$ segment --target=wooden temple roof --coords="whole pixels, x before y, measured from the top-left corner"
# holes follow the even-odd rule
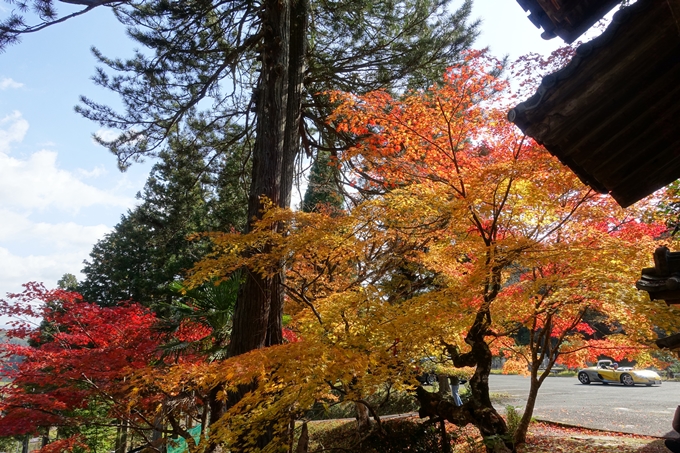
[[[670,336],[666,337],[660,339],[655,342],[657,346],[661,349],[668,349],[674,351],[680,350],[680,333],[678,333]]]
[[[528,17],[535,26],[544,30],[542,37],[547,40],[558,36],[569,44],[599,20],[616,5],[622,0],[517,0],[521,7],[530,13]]]
[[[545,77],[534,95],[511,110],[508,118],[574,171],[582,181],[601,193],[610,193],[621,206],[628,206],[680,177],[680,25],[675,21],[671,5],[680,3],[663,0],[639,0],[633,4],[617,12],[609,26],[602,35],[578,47],[572,61],[564,68]],[[546,3],[542,0],[517,0],[521,1]]]

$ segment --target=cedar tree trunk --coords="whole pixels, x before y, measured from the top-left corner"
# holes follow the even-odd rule
[[[256,115],[257,119],[251,186],[248,203],[248,230],[252,229],[253,222],[262,217],[263,197],[272,202],[274,206],[289,207],[291,198],[295,161],[300,147],[301,96],[306,54],[306,37],[309,6],[307,0],[265,0],[262,4],[262,26],[265,33],[262,44],[261,59],[262,63],[257,95]],[[235,307],[232,332],[228,350],[231,357],[268,346],[282,343],[283,287],[283,269],[272,277],[264,277],[247,269],[245,282],[240,290]],[[230,394],[228,404],[233,405],[256,387],[257,383],[239,386],[239,391]],[[223,407],[216,411],[218,403],[211,404],[211,424],[218,420],[224,413]],[[268,442],[271,436],[266,436],[257,442],[261,447]]]
[[[249,230],[253,220],[262,218],[262,197],[266,197],[276,206],[280,205],[288,99],[288,83],[290,15],[289,1],[267,0],[263,4],[263,29],[265,33],[261,55],[262,65],[259,83],[256,109],[257,115],[256,138],[253,154],[252,179],[248,203]],[[270,312],[275,288],[280,290],[272,278],[265,278],[254,272],[249,271],[246,276],[246,280],[239,294],[234,313],[232,333],[229,346],[229,356],[235,356],[264,347],[266,343]]]

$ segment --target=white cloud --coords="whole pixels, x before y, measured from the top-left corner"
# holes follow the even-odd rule
[[[0,153],[0,202],[5,206],[11,206],[21,209],[44,209],[51,207],[70,212],[77,212],[80,208],[98,205],[106,205],[126,208],[133,204],[134,200],[104,191],[80,181],[73,173],[57,167],[57,152],[42,150],[32,154],[26,159],[16,159]]]
[[[104,141],[109,142],[114,140],[119,137],[120,133],[121,132],[116,130],[110,129],[98,129],[94,134],[96,137]]]
[[[57,221],[37,222],[30,219],[35,209],[56,207],[66,211],[97,204],[109,204],[117,206],[126,206],[133,201],[126,198],[111,195],[77,180],[72,173],[55,168],[55,153],[41,151],[32,155],[28,160],[20,161],[0,153],[0,231],[0,297],[4,297],[4,293],[21,291],[21,284],[30,281],[44,282],[48,288],[55,287],[58,279],[66,273],[79,274],[94,244],[111,230],[104,224],[89,225],[78,224],[69,215],[59,215]]]
[[[0,224],[0,243],[28,243],[35,247],[39,246],[43,249],[55,249],[64,250],[84,248],[88,250],[95,242],[103,237],[111,229],[105,225],[101,224],[93,226],[80,225],[71,221],[55,223],[37,222],[31,221],[28,214],[23,214],[0,208],[0,216],[3,220]]]
[[[76,169],[75,173],[59,168],[57,161],[57,152],[43,149],[27,156],[18,158],[9,155],[10,145],[22,141],[29,127],[28,122],[16,111],[0,120],[0,206],[27,211],[35,209],[43,210],[49,208],[55,208],[59,210],[73,213],[78,212],[81,208],[102,205],[123,208],[134,206],[134,198],[127,196],[120,196],[116,190],[106,191],[85,183],[80,178],[91,178],[103,175],[106,170],[102,167],[96,167],[92,170]]]
[[[32,222],[27,215],[23,215],[0,208],[0,216],[3,220],[0,224],[0,287],[2,291],[0,298],[4,298],[7,292],[21,292],[21,284],[31,281],[43,282],[49,288],[56,287],[56,282],[66,273],[74,273],[80,281],[83,277],[80,273],[83,266],[83,261],[87,259],[94,243],[95,243],[111,230],[106,225],[85,226],[70,222],[56,223]],[[26,252],[24,245],[28,243],[32,252]]]
[[[2,78],[4,79],[0,79],[0,90],[11,89],[15,89],[20,88],[24,86],[23,83],[21,83],[17,82],[10,78]]]
[[[22,141],[29,127],[28,123],[22,116],[20,112],[15,111],[11,114],[6,116],[0,120],[0,153],[5,153],[9,151],[11,143],[17,143]]]
[[[102,166],[97,166],[91,170],[79,169],[77,170],[78,174],[85,178],[96,178],[100,176],[106,175],[108,173],[106,169]]]
[[[47,288],[55,288],[58,280],[66,273],[75,274],[80,281],[83,277],[79,272],[82,267],[83,260],[88,257],[89,248],[72,251],[68,253],[55,253],[36,255],[20,256],[12,253],[7,249],[0,246],[0,288],[6,291],[0,294],[0,298],[4,298],[7,292],[21,292],[21,284],[31,281],[43,282]]]
[[[78,219],[89,218],[92,213],[101,211],[122,212],[135,205],[135,199],[126,186],[132,185],[126,176],[122,175],[118,178],[100,178],[108,172],[105,167],[101,165],[86,169],[65,169],[60,167],[57,152],[44,149],[18,155],[10,155],[11,147],[24,139],[29,125],[18,111],[0,118],[0,298],[4,297],[6,292],[21,292],[21,284],[30,281],[40,281],[53,288],[64,273],[73,273],[78,275],[94,244],[112,229],[96,220],[94,225],[87,225]],[[108,188],[101,185],[108,184]]]
[[[74,173],[58,168],[57,163],[57,153],[53,151],[42,150],[32,154],[25,159],[19,159],[0,153],[0,204],[4,206],[22,210],[55,208],[66,212],[78,212],[81,208],[102,205],[126,208],[134,205],[134,199],[108,192],[82,182]]]

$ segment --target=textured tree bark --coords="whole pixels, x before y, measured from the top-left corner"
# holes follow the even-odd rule
[[[371,426],[369,415],[369,410],[367,406],[360,402],[355,402],[355,415],[357,422],[357,428],[359,432],[367,432],[370,430]]]
[[[504,419],[500,416],[491,403],[488,381],[492,363],[492,354],[485,339],[490,333],[491,318],[490,305],[495,299],[500,289],[500,270],[491,266],[484,289],[484,300],[464,340],[471,348],[469,352],[461,353],[455,345],[446,345],[447,350],[453,361],[454,367],[475,367],[475,372],[469,381],[471,392],[470,398],[461,407],[442,399],[441,395],[429,393],[422,387],[417,388],[417,397],[421,405],[419,412],[420,417],[442,418],[461,427],[471,423],[476,426],[485,440],[487,452],[505,452],[514,450],[512,439],[508,439],[508,430]],[[491,259],[487,256],[487,265],[491,265]]]
[[[443,397],[447,395],[451,395],[451,387],[449,379],[450,378],[446,375],[437,374],[437,378],[439,386],[439,387],[438,391],[439,395]]]
[[[258,88],[256,141],[254,147],[252,180],[248,204],[249,230],[253,220],[262,218],[262,196],[268,198],[275,206],[290,207],[295,161],[300,149],[301,105],[307,46],[306,35],[308,26],[309,4],[307,0],[287,1],[269,0],[264,3],[264,29],[268,31],[262,52],[262,71]],[[271,278],[266,278],[249,271],[236,305],[229,354],[233,356],[282,342],[283,287],[282,282],[283,272]]]
[[[290,1],[268,0],[263,3],[263,29],[265,33],[261,55],[262,63],[256,109],[257,116],[256,137],[253,154],[252,179],[248,203],[249,231],[252,226],[252,221],[262,217],[262,197],[266,197],[277,207],[281,202],[281,179],[285,152],[284,148],[288,102],[289,45],[290,39]],[[233,356],[264,347],[266,343],[272,305],[272,301],[277,297],[274,292],[280,290],[280,285],[274,285],[274,278],[265,278],[254,272],[247,272],[246,280],[238,296],[234,314],[232,334],[229,346],[229,354]]]
[[[309,0],[294,0],[291,5],[290,22],[290,35],[288,77],[288,90],[286,112],[286,123],[284,140],[279,207],[289,207],[291,203],[292,190],[294,181],[295,161],[300,151],[302,120],[301,116],[304,75],[307,67],[306,61],[307,47],[307,35],[310,10]]]
[[[309,441],[309,436],[307,422],[304,422],[302,426],[300,437],[298,441],[297,447],[294,453],[308,453]]]
[[[302,78],[304,73],[306,52],[306,37],[309,5],[307,0],[267,0],[263,2],[262,27],[265,32],[261,54],[262,65],[258,88],[256,111],[257,121],[253,160],[252,179],[248,203],[249,231],[252,227],[254,220],[262,218],[263,196],[276,206],[289,207],[291,198],[295,160],[299,151]],[[245,281],[239,293],[234,313],[232,333],[228,349],[229,355],[233,357],[257,349],[282,343],[283,287],[283,270],[272,277],[264,277],[248,270]],[[257,382],[242,386],[228,397],[228,405],[235,404],[247,393],[256,388]],[[263,446],[273,437],[271,433],[258,440],[258,445]],[[211,410],[211,421],[217,421]],[[238,446],[233,446],[232,451],[240,451]],[[280,228],[278,224],[270,228]]]
[[[295,168],[295,161],[300,152],[301,122],[303,79],[306,68],[307,34],[309,11],[309,0],[296,0],[291,4],[288,77],[288,89],[286,109],[282,164],[278,206],[284,208],[290,207]],[[285,270],[281,269],[279,273],[275,275],[272,282],[271,303],[269,314],[267,337],[265,341],[266,346],[282,344],[282,320],[283,314]]]

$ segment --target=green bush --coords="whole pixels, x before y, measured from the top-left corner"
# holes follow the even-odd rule
[[[9,452],[20,451],[21,447],[21,441],[14,437],[0,437],[0,451]]]
[[[513,437],[518,427],[522,417],[520,413],[518,412],[516,406],[508,405],[505,407],[506,411],[506,421],[508,429],[508,436]]]

